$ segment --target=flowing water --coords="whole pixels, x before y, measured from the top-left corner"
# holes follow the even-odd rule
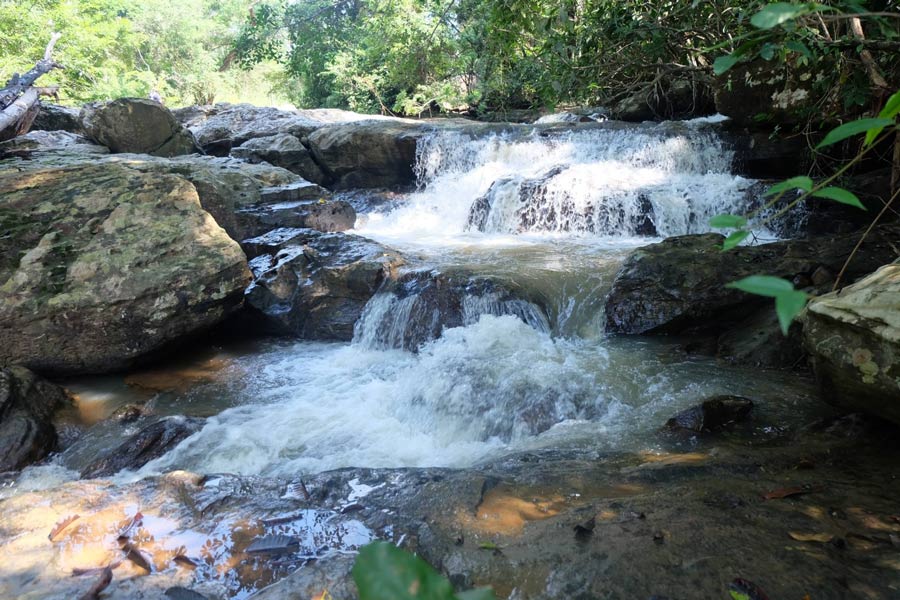
[[[767,423],[795,424],[804,419],[813,393],[809,382],[791,374],[766,374],[678,354],[673,341],[605,337],[603,330],[603,299],[621,263],[631,249],[666,236],[706,231],[709,217],[723,212],[742,212],[758,203],[756,182],[732,174],[733,155],[708,124],[673,124],[487,136],[474,139],[460,133],[440,133],[419,143],[418,156],[419,189],[386,207],[360,215],[355,232],[397,249],[407,257],[409,281],[426,283],[449,273],[467,283],[458,289],[463,316],[437,337],[409,347],[411,316],[429,310],[414,293],[404,296],[399,286],[385,288],[369,302],[352,343],[266,341],[191,360],[158,376],[137,377],[126,386],[114,377],[77,382],[83,418],[100,419],[124,402],[150,402],[156,412],[210,416],[205,427],[168,454],[147,465],[138,476],[177,469],[288,476],[348,466],[467,466],[510,451],[548,447],[586,447],[601,450],[644,450],[657,444],[654,432],[670,415],[713,394],[741,394],[757,400],[761,437],[778,435]],[[45,475],[55,481],[63,467],[80,469],[90,453],[83,449],[63,454]],[[47,485],[34,470],[28,486]],[[758,227],[757,238],[774,237],[773,231]]]

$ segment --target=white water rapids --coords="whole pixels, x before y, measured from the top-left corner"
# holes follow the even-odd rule
[[[460,133],[442,133],[420,142],[417,169],[421,186],[391,208],[361,215],[355,232],[398,249],[422,272],[459,271],[521,290],[528,297],[504,303],[498,296],[463,297],[465,320],[413,352],[397,348],[411,305],[385,290],[370,301],[353,343],[273,342],[233,360],[243,375],[228,382],[203,385],[171,402],[182,413],[194,403],[199,413],[217,412],[201,431],[143,469],[140,475],[177,469],[286,476],[341,467],[466,466],[507,452],[544,447],[589,447],[601,450],[640,450],[655,445],[654,431],[675,413],[713,394],[740,394],[756,399],[761,414],[784,415],[812,391],[794,376],[740,369],[675,354],[670,344],[640,339],[606,338],[602,331],[602,303],[616,271],[630,249],[666,236],[706,231],[709,217],[724,212],[742,213],[753,201],[754,182],[731,174],[733,156],[709,126],[672,125],[600,128],[543,135],[493,135],[474,139]]]

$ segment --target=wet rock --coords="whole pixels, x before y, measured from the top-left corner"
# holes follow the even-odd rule
[[[83,133],[79,117],[80,113],[79,108],[58,105],[41,102],[40,109],[31,126],[31,131],[64,131],[77,134]]]
[[[467,224],[467,229],[481,231],[518,233],[536,231],[571,232],[585,232],[613,235],[628,234],[642,236],[658,236],[654,220],[654,207],[646,194],[640,194],[633,201],[632,210],[625,210],[629,199],[619,203],[614,199],[594,205],[589,203],[581,206],[550,191],[557,176],[566,171],[566,167],[555,167],[539,177],[527,179],[517,178],[504,178],[493,183],[487,193],[475,201],[470,208]],[[511,197],[513,201],[514,220],[509,219]]]
[[[67,152],[98,154],[106,154],[109,150],[105,147],[91,143],[87,138],[76,134],[64,131],[32,131],[25,134],[0,143],[0,158],[5,158],[13,156],[30,157],[35,153],[63,150]]]
[[[36,370],[72,373],[102,372],[122,368],[173,340],[214,325],[240,306],[243,290],[250,278],[243,252],[201,207],[195,188],[184,178],[166,174],[144,173],[115,163],[19,171],[13,166],[0,171],[0,221],[9,234],[0,240],[0,360],[19,363]]]
[[[727,330],[716,340],[714,354],[718,358],[734,364],[771,368],[794,369],[803,369],[806,363],[801,334],[801,328],[797,322],[790,328],[788,336],[783,335],[775,311],[769,306],[764,306]]]
[[[837,292],[822,296],[811,301],[804,316],[804,339],[824,398],[835,405],[870,413],[900,424],[900,320],[900,262],[883,267],[860,281]]]
[[[740,247],[727,252],[721,252],[722,235],[703,234],[673,237],[638,249],[631,254],[618,273],[606,301],[606,323],[608,332],[631,334],[662,333],[723,333],[731,326],[747,318],[759,308],[771,304],[771,300],[724,287],[728,283],[753,274],[773,275],[792,280],[799,275],[810,275],[822,266],[837,273],[859,240],[858,234],[779,242],[757,246]],[[872,271],[897,256],[893,240],[897,239],[898,232],[894,225],[877,228],[867,237],[844,276],[848,282]]]
[[[276,228],[308,228],[326,232],[339,232],[353,228],[356,221],[356,212],[350,204],[344,201],[333,199],[327,190],[304,180],[293,183],[260,189],[260,203],[240,210],[236,213],[237,229],[241,239],[259,236]]]
[[[0,515],[0,549],[23,567],[0,581],[0,596],[13,598],[25,583],[39,597],[78,598],[92,582],[70,575],[72,567],[96,567],[122,555],[114,541],[138,503],[145,523],[132,537],[153,566],[150,574],[123,563],[106,592],[113,598],[160,598],[170,587],[179,586],[216,598],[250,595],[266,600],[315,597],[325,589],[336,599],[356,598],[349,574],[357,548],[376,538],[389,540],[425,559],[461,589],[490,584],[498,597],[540,600],[575,597],[647,598],[662,591],[671,598],[719,598],[735,575],[735,567],[764,586],[772,598],[825,597],[835,589],[831,573],[848,573],[846,589],[888,598],[899,580],[890,560],[897,552],[886,536],[899,492],[892,453],[831,437],[818,451],[844,459],[824,462],[813,471],[795,471],[795,464],[812,448],[796,444],[706,457],[685,467],[677,453],[658,468],[640,468],[640,456],[546,450],[506,457],[468,469],[344,469],[288,480],[213,474],[200,482],[173,475],[114,486],[106,481],[80,481],[3,500]],[[814,502],[821,506],[866,506],[866,511],[846,510],[840,527],[884,541],[859,552],[850,545],[841,553],[771,552],[785,545],[786,531],[828,526],[796,510],[785,511],[783,503],[758,501],[762,491],[783,486],[786,479],[799,486],[827,479],[828,486],[816,488]],[[255,539],[276,534],[301,540],[283,554],[245,553]],[[50,544],[46,537],[56,524],[74,514],[82,515]],[[594,516],[593,533],[580,541],[573,538],[573,526]],[[203,568],[184,568],[184,557],[206,556]],[[874,476],[862,487],[857,476],[861,467]],[[352,502],[364,508],[344,515],[340,509]],[[499,553],[480,548],[487,541],[503,548]],[[865,566],[864,572],[846,571],[848,564]]]
[[[38,377],[26,369],[19,367],[0,367],[0,472],[19,470],[32,463],[41,460],[57,448],[57,434],[51,419],[56,410],[69,403],[71,399],[64,389]]]
[[[663,429],[671,431],[685,431],[693,433],[708,433],[720,431],[746,419],[749,415],[753,407],[753,402],[749,399],[740,396],[724,395],[710,398],[697,405],[683,411],[667,421]]]
[[[362,237],[339,233],[322,233],[307,229],[300,237],[291,237],[276,253],[257,256],[250,262],[255,278],[246,293],[247,303],[263,315],[268,323],[281,333],[311,339],[351,340],[353,336],[353,325],[359,317],[365,305],[385,279],[391,276],[403,261],[399,255],[381,245]]]
[[[309,181],[319,184],[326,184],[326,179],[320,168],[312,158],[308,150],[297,137],[285,133],[281,133],[276,135],[250,139],[231,151],[232,156],[254,162],[267,162],[275,166],[284,168],[299,175]]]
[[[445,329],[474,323],[484,314],[515,316],[539,330],[549,332],[550,326],[544,309],[526,297],[526,293],[514,284],[460,272],[444,272],[420,271],[406,274],[386,285],[380,293],[379,299],[370,303],[358,327],[358,337],[363,343],[380,348],[401,348],[413,351],[426,342],[438,338]]]
[[[358,188],[375,188],[412,185],[415,181],[414,167],[416,156],[416,143],[434,127],[421,122],[402,120],[377,120],[354,123],[330,125],[317,130],[309,136],[309,147],[315,159],[339,189]]]
[[[137,470],[152,460],[158,458],[171,450],[182,441],[202,428],[204,421],[200,419],[176,416],[164,418],[144,428],[114,449],[106,453],[81,470],[82,478],[93,478],[110,476],[122,470]]]
[[[109,102],[89,104],[82,109],[80,117],[86,135],[97,143],[107,147],[114,153],[137,153],[168,157],[198,152],[199,150],[191,133],[179,125],[169,110],[153,100],[134,98],[123,98]]]

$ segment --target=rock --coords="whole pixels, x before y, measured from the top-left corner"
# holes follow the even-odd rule
[[[639,236],[657,236],[653,206],[646,194],[641,192],[630,207],[631,200],[623,198],[610,198],[596,207],[590,203],[580,207],[571,202],[560,202],[558,197],[547,191],[552,187],[555,178],[566,171],[566,167],[558,166],[535,178],[512,177],[499,179],[492,184],[485,195],[479,198],[472,204],[467,221],[467,229],[492,232],[518,233],[538,231],[606,233],[612,235],[629,234]],[[510,214],[514,215],[515,219],[510,219]]]
[[[309,147],[316,161],[333,181],[337,189],[407,186],[415,182],[414,168],[416,157],[416,143],[434,127],[419,121],[397,120],[366,121],[355,123],[330,125],[317,130],[309,136]]]
[[[414,351],[425,342],[439,338],[444,329],[472,324],[483,314],[502,315],[513,315],[540,331],[550,332],[549,320],[544,308],[526,298],[525,292],[512,283],[506,283],[464,272],[439,273],[430,271],[419,271],[406,274],[382,288],[379,299],[370,303],[358,327],[357,338],[369,346],[381,348],[401,348]]]
[[[326,184],[326,178],[319,166],[315,163],[308,150],[297,137],[284,133],[251,139],[231,151],[232,156],[254,162],[267,162],[275,166],[284,168],[299,175],[309,181],[319,184]]]
[[[812,70],[795,65],[783,65],[761,59],[736,65],[715,80],[713,84],[715,107],[718,112],[729,117],[738,125],[748,127],[796,124],[805,112],[810,109],[822,112],[814,106],[822,100],[822,95],[814,90],[817,77]]]
[[[73,107],[69,107],[45,103],[41,102],[40,109],[31,127],[31,131],[64,131],[77,134],[83,133],[79,117],[80,109]]]
[[[80,471],[83,478],[109,477],[122,470],[137,470],[152,460],[158,458],[171,450],[182,441],[202,428],[204,420],[202,419],[173,416],[164,418],[143,428],[116,448],[106,453]]]
[[[327,124],[390,118],[371,115],[363,115],[345,110],[331,109],[284,110],[270,107],[259,107],[248,104],[236,104],[221,103],[210,106],[188,107],[173,111],[178,121],[194,133],[200,145],[205,147],[211,144],[221,144],[227,141],[236,147],[251,139],[272,136],[279,134],[289,134],[301,140],[317,129]]]
[[[259,236],[276,228],[309,228],[327,232],[345,231],[354,227],[356,220],[356,212],[347,201],[333,199],[328,191],[303,179],[286,185],[265,187],[259,190],[259,201],[254,205],[240,209],[235,214],[236,223],[235,227],[238,239]]]
[[[858,282],[839,291],[816,298],[810,302],[804,316],[804,341],[812,359],[813,367],[824,398],[836,405],[873,414],[900,424],[900,262],[885,266]]]
[[[243,252],[201,207],[195,188],[185,179],[169,174],[143,173],[114,162],[19,172],[14,168],[0,171],[0,223],[10,233],[0,241],[0,360],[19,363],[39,371],[74,373],[100,372],[123,368],[165,344],[218,323],[241,305],[242,293],[250,277]]]
[[[498,598],[549,600],[560,598],[648,598],[661,592],[672,598],[720,598],[739,561],[742,574],[765,573],[764,584],[772,598],[833,597],[834,573],[845,574],[847,552],[771,552],[785,544],[786,532],[817,523],[778,501],[760,501],[766,490],[828,482],[808,497],[819,507],[867,507],[863,512],[846,510],[847,525],[866,539],[886,539],[884,520],[873,517],[894,514],[899,487],[893,453],[867,443],[830,436],[814,445],[802,439],[775,447],[751,445],[736,452],[610,454],[542,449],[488,461],[473,468],[343,469],[285,480],[254,476],[172,474],[112,485],[105,480],[81,480],[0,500],[0,549],[20,566],[0,579],[0,597],[16,597],[24,587],[38,598],[80,598],[93,578],[71,576],[72,569],[102,566],[122,557],[115,538],[139,508],[147,530],[132,538],[154,569],[148,573],[123,562],[106,592],[112,598],[160,599],[168,589],[179,585],[213,599],[246,596],[262,600],[313,598],[325,589],[337,600],[357,597],[349,574],[357,549],[375,539],[386,539],[423,558],[451,581],[455,590],[491,585]],[[873,597],[891,598],[898,577],[890,560],[897,551],[887,542],[865,547],[867,557],[876,557],[863,574],[848,573],[845,589],[852,598],[868,590]],[[277,534],[301,540],[295,551],[273,556],[245,552],[256,539]],[[580,541],[573,538],[573,528],[594,517],[592,535]],[[812,451],[822,457],[813,470],[796,470],[796,465]],[[81,515],[48,544],[47,533],[71,515]],[[670,565],[691,556],[690,577]],[[203,560],[200,568],[184,567],[191,558]],[[496,544],[498,552],[480,547],[487,541]],[[872,475],[860,486],[859,472]]]
[[[790,329],[788,336],[784,336],[780,328],[777,315],[772,306],[763,306],[721,334],[716,341],[715,357],[730,363],[768,368],[801,369],[805,367],[805,356],[799,324],[795,323]]]
[[[57,448],[57,434],[51,419],[55,411],[70,402],[70,397],[64,389],[38,377],[26,369],[19,367],[0,367],[0,472],[15,471],[42,459]]]
[[[837,273],[859,239],[859,234],[837,235],[804,240],[783,241],[757,246],[742,246],[727,252],[721,252],[722,236],[714,233],[673,237],[638,249],[629,256],[618,273],[606,301],[606,323],[608,332],[630,334],[721,333],[736,323],[747,318],[760,307],[771,305],[771,300],[724,287],[728,283],[756,273],[792,279],[799,275],[808,277],[821,266]],[[884,226],[871,231],[850,265],[844,279],[849,282],[872,271],[897,256],[893,245],[899,233],[895,226]]]
[[[30,157],[35,153],[62,150],[68,152],[94,154],[106,154],[110,151],[106,147],[94,144],[84,137],[76,134],[64,131],[32,131],[25,134],[0,143],[0,158],[6,158],[11,156]]]
[[[563,112],[545,115],[537,119],[534,123],[539,125],[550,124],[583,123],[593,122],[603,120],[600,115],[574,113],[575,112]]]
[[[243,210],[238,213],[239,228],[242,236],[257,236],[278,227],[299,228],[309,228],[325,232],[340,232],[353,228],[356,221],[356,213],[347,202],[322,198],[318,200],[303,200],[265,205]]]
[[[307,229],[280,245],[276,253],[258,256],[249,262],[255,278],[245,294],[248,305],[259,311],[279,333],[310,339],[352,340],[353,328],[365,305],[386,278],[391,277],[403,261],[399,255],[375,242],[358,236],[339,233],[322,233]]]
[[[134,98],[123,98],[114,101],[86,105],[81,112],[80,118],[87,136],[98,143],[107,147],[114,153],[137,153],[168,157],[194,153],[199,151],[192,134],[179,124],[169,110],[153,100]]]
[[[626,97],[617,103],[611,110],[611,117],[618,120],[636,122],[656,120],[684,119],[711,115],[716,112],[709,83],[701,78],[690,79],[672,78],[660,82]]]
[[[694,433],[709,433],[719,431],[744,420],[748,417],[753,407],[753,402],[749,399],[740,396],[724,395],[710,398],[697,405],[682,411],[666,422],[663,429],[671,431],[686,431]]]

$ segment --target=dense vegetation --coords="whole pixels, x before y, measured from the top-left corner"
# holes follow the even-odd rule
[[[59,84],[63,102],[74,103],[125,96],[145,97],[155,88],[171,106],[223,100],[242,100],[276,104],[279,98],[267,97],[273,76],[281,70],[265,64],[250,72],[227,68],[233,42],[248,14],[249,0],[22,0],[0,0],[0,74],[4,77],[27,70],[40,57],[52,31],[62,33],[53,57],[66,68],[41,78],[41,85]]]
[[[872,105],[873,71],[879,71],[887,91],[899,85],[900,23],[897,0],[829,0],[824,3],[794,3],[806,11],[768,30],[753,26],[750,18],[768,3],[761,0],[668,0],[652,2],[633,0],[381,0],[199,0],[191,3],[174,0],[0,0],[0,73],[25,70],[39,55],[51,29],[63,32],[56,54],[67,70],[53,75],[66,99],[77,102],[127,95],[143,96],[155,88],[172,104],[203,103],[218,100],[244,100],[270,104],[286,99],[301,107],[341,107],[367,112],[415,114],[431,111],[485,111],[566,104],[609,105],[640,89],[665,98],[676,84],[691,84],[697,91],[719,68],[740,60],[760,59],[798,70],[821,64],[816,73],[821,115],[835,115]]]

